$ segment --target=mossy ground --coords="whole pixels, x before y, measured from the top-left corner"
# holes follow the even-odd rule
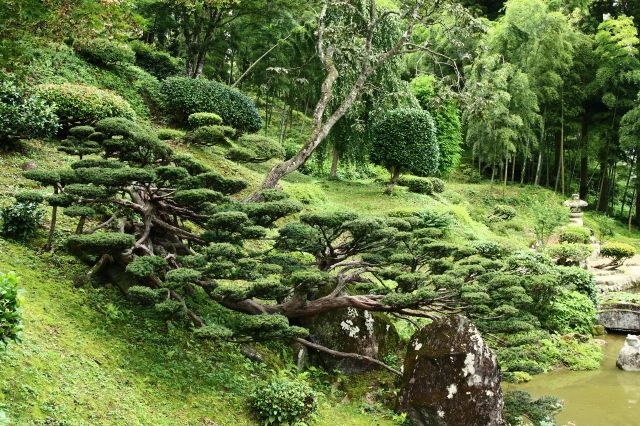
[[[270,376],[265,367],[248,360],[232,344],[214,344],[196,340],[179,324],[169,324],[131,304],[114,289],[101,287],[73,288],[73,275],[87,268],[59,251],[53,255],[38,252],[46,237],[43,233],[28,246],[0,239],[0,271],[14,270],[22,277],[24,326],[23,341],[0,355],[0,412],[5,412],[13,424],[96,425],[144,424],[149,425],[233,425],[256,424],[247,407],[247,396],[255,382]],[[457,220],[450,238],[456,241],[475,239],[495,239],[516,248],[526,248],[533,238],[532,222],[534,201],[559,205],[562,198],[550,191],[529,187],[458,183],[448,183],[446,192],[433,196],[413,194],[400,187],[392,196],[383,195],[384,182],[372,180],[352,181],[331,180],[295,173],[282,182],[284,189],[312,209],[347,209],[366,214],[379,214],[399,209],[410,210],[434,209],[451,212]],[[367,375],[343,380],[333,375],[327,380],[315,425],[381,425],[394,423],[388,411],[370,399],[372,383],[379,379]],[[12,194],[35,185],[22,177],[22,165],[29,160],[44,168],[59,167],[75,160],[58,152],[52,142],[29,141],[23,153],[0,155],[0,204],[10,203]],[[224,159],[219,148],[194,148],[176,144],[175,149],[189,153],[225,174],[246,179],[251,185],[247,193],[258,186],[270,164],[243,166]],[[494,204],[507,204],[516,208],[518,213],[508,226],[488,219]],[[277,348],[271,347],[272,358],[279,368],[292,369],[291,365]],[[75,221],[61,215],[59,242],[74,227]]]

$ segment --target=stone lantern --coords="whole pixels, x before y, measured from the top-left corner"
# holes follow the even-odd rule
[[[564,202],[563,205],[570,208],[570,213],[569,215],[571,224],[578,226],[583,226],[583,215],[582,208],[588,206],[587,202],[579,199],[579,194],[573,194],[571,199]]]

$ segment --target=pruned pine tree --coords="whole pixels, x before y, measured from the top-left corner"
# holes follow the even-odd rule
[[[63,208],[66,215],[79,218],[77,233],[67,238],[68,249],[90,264],[88,278],[98,277],[105,268],[125,270],[134,285],[125,289],[130,297],[151,305],[168,316],[188,318],[202,336],[244,341],[250,339],[295,339],[308,345],[307,330],[296,325],[300,319],[346,307],[420,317],[432,317],[437,311],[457,310],[455,290],[462,282],[454,277],[434,278],[428,266],[434,259],[452,254],[456,247],[438,242],[450,220],[442,215],[412,213],[395,217],[366,218],[347,212],[306,213],[278,229],[277,221],[301,210],[302,206],[277,190],[263,190],[261,202],[241,203],[231,198],[247,187],[244,181],[224,177],[189,157],[179,155],[152,134],[127,119],[109,118],[97,122],[94,128],[73,129],[72,134],[98,141],[100,155],[74,162],[69,169],[27,171],[26,176],[56,190],[47,199],[50,205]],[[205,304],[221,305],[240,314],[225,322],[207,317]]]

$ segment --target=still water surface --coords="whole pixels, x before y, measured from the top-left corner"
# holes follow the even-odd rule
[[[624,344],[625,335],[610,334],[604,338],[607,343],[603,350],[604,356],[600,370],[593,371],[577,371],[560,370],[536,376],[529,383],[507,386],[508,389],[519,389],[527,391],[535,397],[550,395],[563,399],[564,409],[556,418],[558,425],[593,426],[640,426],[640,372],[624,372],[615,366],[618,351]]]

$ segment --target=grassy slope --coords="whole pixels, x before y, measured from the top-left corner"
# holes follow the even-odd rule
[[[195,341],[180,331],[151,316],[142,314],[112,289],[73,289],[72,274],[84,268],[69,257],[37,254],[34,249],[0,239],[0,270],[15,270],[23,278],[25,324],[24,341],[19,345],[13,345],[0,358],[0,411],[5,411],[17,425],[37,424],[38,420],[57,419],[58,424],[143,424],[147,425],[200,424],[254,424],[246,408],[246,396],[257,377],[263,377],[260,366],[248,361],[231,346],[216,346]],[[562,199],[550,191],[528,187],[503,187],[499,185],[450,183],[446,192],[435,198],[409,193],[400,187],[393,196],[382,195],[384,184],[371,181],[352,182],[327,180],[295,174],[282,183],[285,190],[298,197],[311,208],[349,209],[365,214],[377,214],[399,209],[418,210],[428,208],[452,212],[458,221],[452,236],[453,240],[486,239],[498,240],[517,248],[525,248],[533,236],[531,228],[532,205],[535,200],[557,205]],[[57,152],[49,143],[32,142],[27,155],[12,154],[0,157],[0,203],[8,202],[12,193],[32,184],[21,177],[20,165],[32,158],[41,167],[59,166],[72,160]],[[358,402],[348,403],[349,387],[345,391],[323,399],[317,424],[391,424],[388,418],[363,413]],[[269,165],[252,165],[248,168],[226,160],[214,151],[175,145],[176,150],[188,152],[226,174],[244,178],[256,188]],[[506,231],[486,219],[495,203],[514,205],[519,210],[514,226]],[[63,228],[72,229],[74,224],[62,217]],[[42,237],[32,245],[42,246]],[[275,363],[282,368],[282,360]]]
[[[180,325],[171,327],[154,317],[141,313],[112,289],[74,289],[72,275],[85,269],[70,257],[38,253],[35,247],[41,247],[44,239],[42,235],[29,247],[0,239],[0,271],[15,270],[22,279],[24,325],[23,342],[0,354],[0,413],[4,411],[15,425],[45,424],[64,425],[114,425],[133,424],[150,425],[255,424],[246,408],[246,398],[257,378],[265,375],[264,367],[249,361],[230,345],[217,346],[196,341],[183,332]],[[10,202],[10,195],[34,184],[22,178],[21,165],[32,159],[41,167],[57,167],[71,160],[46,143],[32,142],[26,155],[13,154],[0,156],[0,204]],[[317,425],[350,424],[355,425],[392,424],[388,418],[363,413],[358,402],[349,402],[348,391],[321,400]],[[241,175],[255,182],[258,174],[219,158],[215,165],[228,174]],[[62,228],[72,229],[73,223],[61,214]],[[283,367],[285,361],[276,358],[269,367]],[[208,158],[206,153],[195,151],[196,156]]]

